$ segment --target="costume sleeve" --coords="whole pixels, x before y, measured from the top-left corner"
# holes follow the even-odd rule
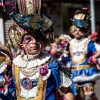
[[[51,68],[51,76],[53,81],[57,88],[62,87],[60,86],[69,87],[71,84],[71,80],[67,75],[66,73],[66,76],[64,72],[62,72],[64,71],[60,69],[60,64],[56,61],[51,62],[49,65],[50,70]]]
[[[90,41],[88,45],[88,49],[87,49],[89,53],[94,54],[96,52],[97,52],[95,45],[93,41]]]

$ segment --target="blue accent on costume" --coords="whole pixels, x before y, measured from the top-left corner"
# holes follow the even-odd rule
[[[48,80],[47,81],[46,95],[46,99],[44,100],[57,100],[56,93],[56,88],[57,88],[61,86],[62,79],[61,81],[61,76],[59,68],[59,63],[56,61],[54,61],[49,64],[49,69],[51,69],[51,74]]]
[[[46,16],[42,14],[28,15],[24,15],[15,13],[15,14],[10,15],[13,20],[20,26],[28,30],[34,31],[38,31],[43,32],[52,31],[53,27],[53,25],[51,17]]]
[[[5,100],[13,100],[11,99],[7,99],[7,96],[3,95],[5,94],[0,93],[0,99]]]
[[[90,67],[92,68],[87,68],[79,70],[72,70],[72,76],[71,74],[72,79],[73,79],[78,76],[91,76],[98,73],[98,71],[96,67]],[[78,65],[79,66],[83,65],[81,66],[88,65],[89,65],[88,61],[91,55],[92,57],[93,53],[95,53],[97,50],[96,49],[93,41],[90,41],[88,44],[86,57],[85,61]],[[76,87],[75,86],[76,83],[74,82],[72,82],[72,89],[75,95],[77,95],[78,91]],[[77,83],[78,86],[83,86],[90,83],[95,83],[93,80],[92,82],[90,81],[86,82],[80,82],[79,84]],[[72,62],[72,61],[71,59],[72,64],[72,68],[74,66],[78,66],[76,65]]]
[[[71,60],[70,59],[69,57],[64,57],[63,55],[61,63],[62,62],[65,66],[67,62]]]
[[[12,68],[11,67],[8,69],[6,70],[9,70],[10,74],[12,78],[11,83],[8,87],[8,93],[6,97],[4,94],[0,93],[0,98],[3,100],[15,100],[15,94],[16,96],[15,91],[15,82],[14,77],[12,73]],[[0,79],[4,78],[4,73],[1,73],[0,75]]]
[[[72,20],[73,24],[76,25],[77,27],[80,27],[80,28],[87,28],[88,25],[87,25],[86,21],[83,20],[77,20],[77,19]],[[86,25],[87,25],[87,26]]]
[[[78,27],[86,27],[86,22],[83,20],[73,20],[73,24],[77,26]]]

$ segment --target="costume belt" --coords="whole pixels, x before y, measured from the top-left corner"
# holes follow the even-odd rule
[[[78,66],[72,66],[72,70],[79,70],[89,68],[93,67],[94,66],[88,65],[81,65],[83,66],[80,65]]]

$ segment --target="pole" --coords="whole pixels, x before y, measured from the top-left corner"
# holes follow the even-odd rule
[[[0,41],[3,45],[5,43],[4,40],[4,31],[3,18],[2,13],[0,13]]]
[[[94,4],[94,0],[90,0],[91,12],[91,17],[92,15],[91,20],[91,31],[92,33],[95,32],[95,11]]]

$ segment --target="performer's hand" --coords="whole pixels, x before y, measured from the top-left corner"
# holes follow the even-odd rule
[[[95,60],[92,56],[90,57],[88,62],[91,64],[99,65],[98,64],[98,62],[96,58]]]
[[[91,64],[95,64],[98,70],[100,70],[100,65],[98,63],[97,59],[95,59],[92,57],[89,58],[89,63]]]

